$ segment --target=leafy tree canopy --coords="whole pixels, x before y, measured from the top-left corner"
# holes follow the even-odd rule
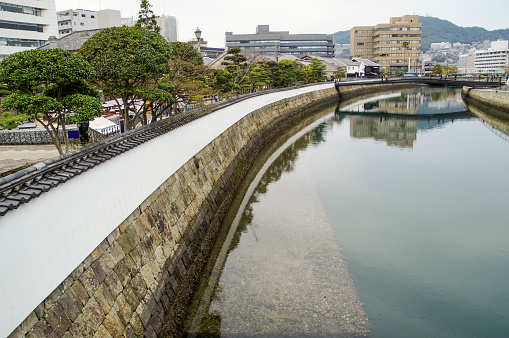
[[[140,85],[159,77],[168,70],[168,64],[171,54],[170,45],[158,34],[145,28],[124,26],[107,28],[96,34],[85,42],[78,52],[94,68],[96,73],[95,80],[104,86],[121,87]]]
[[[102,106],[98,98],[98,92],[86,83],[87,79],[95,74],[93,68],[79,55],[58,49],[46,49],[42,50],[29,50],[12,54],[5,58],[0,65],[0,81],[7,85],[12,92],[2,101],[2,109],[13,110],[29,119],[35,119],[45,127],[61,155],[69,150],[69,142],[66,132],[66,124],[69,111],[78,122],[87,122],[102,114]],[[63,133],[63,141],[59,135],[60,127]],[[45,89],[41,94],[41,87]],[[73,97],[80,97],[79,101]]]
[[[135,100],[144,98],[139,96],[141,88],[156,85],[164,75],[170,71],[171,47],[161,35],[149,29],[141,27],[128,27],[124,26],[108,28],[96,34],[84,43],[78,53],[94,67],[96,75],[94,79],[96,83],[104,93],[113,97],[122,99],[124,120],[126,124],[126,130],[132,129],[138,116],[131,117],[129,112],[136,112]],[[146,110],[140,113],[145,114]]]
[[[321,82],[324,80],[325,74],[325,70],[326,66],[320,60],[316,58],[312,58],[311,63],[305,66],[304,68],[306,72],[307,76],[307,79],[308,83],[314,83]]]

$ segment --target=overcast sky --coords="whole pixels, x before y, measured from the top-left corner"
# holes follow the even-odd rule
[[[406,0],[348,0],[326,0],[304,1],[270,0],[247,1],[237,0],[215,0],[211,1],[195,0],[166,1],[162,0],[149,0],[155,15],[174,15],[177,19],[179,41],[187,41],[192,38],[197,27],[202,31],[202,38],[209,42],[208,47],[223,47],[226,30],[238,34],[250,34],[255,33],[257,25],[269,25],[271,31],[288,31],[292,34],[313,33],[325,33],[330,34],[343,30],[349,30],[352,26],[371,25],[389,22],[390,17],[412,14],[433,16],[450,21],[456,25],[465,27],[478,26],[489,30],[509,28],[509,0],[499,0],[468,1],[464,0],[422,0],[418,1]],[[91,10],[108,9],[120,10],[122,17],[137,17],[141,0],[56,0],[57,11],[78,8]]]

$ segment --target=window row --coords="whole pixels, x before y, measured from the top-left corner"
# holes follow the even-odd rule
[[[377,28],[376,31],[414,31],[421,30],[421,28],[419,27],[384,27],[382,28]]]
[[[0,37],[0,46],[7,46],[28,47],[40,47],[44,45],[44,41],[42,40],[38,40],[20,39],[12,38]]]
[[[382,38],[399,37],[419,37],[422,35],[418,34],[378,34],[380,35],[375,35],[375,38]]]
[[[6,21],[0,20],[0,28],[18,30],[30,31],[43,32],[43,26],[39,24],[24,23],[22,22]]]
[[[25,6],[8,3],[0,2],[0,11],[4,11],[16,13],[26,14],[30,15],[41,16],[41,11],[40,9],[29,6]]]

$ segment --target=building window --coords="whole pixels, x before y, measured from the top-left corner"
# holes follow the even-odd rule
[[[85,17],[85,14],[81,14],[81,17]]]
[[[0,28],[17,30],[32,31],[43,32],[43,26],[38,24],[25,23],[21,22],[6,21],[0,20]]]
[[[27,6],[18,5],[9,3],[0,2],[0,11],[5,11],[9,12],[25,14],[39,16],[41,15],[41,10],[33,7]]]
[[[93,15],[91,15],[92,20],[94,18],[96,17]]]
[[[39,47],[43,45],[44,45],[44,41],[40,40],[19,39],[15,38],[10,38],[0,37],[0,46],[8,46],[29,47]]]

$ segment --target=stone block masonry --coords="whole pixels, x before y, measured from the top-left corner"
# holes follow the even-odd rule
[[[482,110],[484,110],[495,116],[505,119],[509,118],[509,91],[493,90],[494,89],[486,90],[473,89],[472,87],[463,87],[462,92],[462,98],[467,107],[473,106]]]
[[[188,303],[219,231],[224,217],[244,178],[261,150],[288,126],[298,121],[323,103],[338,99],[338,92],[332,88],[307,93],[270,104],[252,112],[232,126],[193,157],[164,182],[98,245],[52,293],[30,313],[26,319],[12,332],[11,337],[92,337],[133,337],[178,336]],[[371,86],[367,85],[348,90],[349,95],[369,90]]]

